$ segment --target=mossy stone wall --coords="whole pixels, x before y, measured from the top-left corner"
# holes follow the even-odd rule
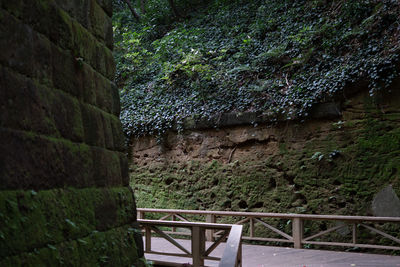
[[[370,98],[367,87],[351,95],[346,94],[342,101],[319,106],[319,116],[303,121],[290,121],[274,123],[243,124],[243,116],[239,119],[240,125],[219,126],[215,128],[192,128],[179,134],[171,131],[161,139],[149,136],[132,140],[130,173],[132,185],[138,198],[137,205],[142,208],[161,208],[263,212],[374,216],[372,205],[374,196],[384,188],[391,184],[396,194],[400,194],[400,84],[397,80],[392,87]],[[390,240],[358,227],[358,242],[386,245],[397,245]],[[305,236],[311,236],[335,226],[337,222],[317,221],[306,221],[304,227]],[[322,237],[322,241],[351,242],[351,231],[347,226],[344,231],[336,231]],[[400,225],[388,224],[374,224],[377,228],[400,239]],[[272,219],[267,221],[284,232],[291,233],[291,220],[279,219]],[[262,226],[255,224],[255,235],[280,238]],[[234,223],[239,219],[219,217],[216,222]],[[188,216],[190,220],[205,220],[197,216]],[[243,230],[249,234],[248,223]],[[320,249],[325,248],[313,245],[309,247]],[[146,215],[155,219],[158,215]],[[322,112],[327,109],[333,112]]]
[[[136,211],[134,195],[129,187],[128,164],[124,151],[124,139],[119,118],[120,108],[118,90],[113,82],[115,66],[112,54],[113,42],[111,18],[112,12],[111,0],[82,0],[70,1],[48,0],[29,1],[21,0],[0,0],[0,206],[0,266],[57,266],[61,265],[80,266],[127,266],[138,265],[143,254],[141,239],[136,227]]]
[[[148,137],[132,139],[131,150],[131,181],[137,192],[139,207],[273,212],[288,213],[363,215],[372,215],[371,205],[374,195],[391,183],[396,193],[400,195],[400,85],[398,80],[390,88],[371,97],[366,87],[347,95],[339,103],[326,105],[330,109],[338,109],[335,116],[330,116],[336,112],[324,112],[330,114],[328,118],[320,116],[303,121],[290,121],[274,123],[260,123],[251,125],[225,126],[221,125],[217,128],[192,128],[180,134],[172,131],[162,138]]]

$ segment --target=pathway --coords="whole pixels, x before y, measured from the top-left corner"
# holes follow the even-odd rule
[[[267,246],[251,245],[243,244],[243,266],[246,267],[400,267],[400,256],[393,256],[374,254],[346,252],[340,252],[306,249],[298,249]],[[152,249],[155,251],[179,253],[182,252],[164,239],[152,237]],[[151,254],[146,254],[146,259],[182,263],[191,263],[191,259],[189,258],[163,256]],[[223,243],[210,255],[220,257],[226,244]],[[190,240],[176,240],[186,248],[190,249]],[[218,262],[214,261],[205,261],[206,266],[218,266]],[[207,241],[207,248],[210,244]]]

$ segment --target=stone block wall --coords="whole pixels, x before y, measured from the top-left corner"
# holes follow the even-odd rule
[[[118,117],[120,111],[118,91],[113,81],[115,66],[112,53],[113,43],[111,18],[112,12],[111,0],[11,0],[0,0],[0,266],[46,266],[70,265],[77,266],[125,266],[138,265],[138,259],[142,257],[141,239],[135,227],[136,215],[135,199],[129,186],[128,163],[125,155],[122,128]]]

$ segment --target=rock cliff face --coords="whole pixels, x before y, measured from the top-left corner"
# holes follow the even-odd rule
[[[80,0],[72,1],[50,0],[31,1],[15,0],[0,1],[0,214],[0,266],[57,266],[63,264],[73,266],[130,266],[137,263],[142,254],[141,239],[134,227],[136,219],[135,199],[128,185],[128,163],[124,152],[123,135],[119,119],[119,104],[118,91],[113,83],[115,68],[112,53],[113,44],[111,18],[112,12],[111,0]]]
[[[221,120],[226,124],[219,124],[217,128],[192,128],[182,133],[170,132],[163,138],[145,137],[131,140],[131,178],[138,196],[138,207],[201,209],[332,214],[349,214],[368,215],[372,214],[371,205],[374,195],[387,185],[391,184],[396,193],[400,195],[400,84],[398,80],[391,88],[370,98],[366,87],[349,94],[337,103],[322,104],[313,111],[313,117],[302,122],[296,121],[250,124],[254,119],[250,114],[238,114],[235,127],[234,118],[230,115]],[[249,123],[245,124],[246,116]]]

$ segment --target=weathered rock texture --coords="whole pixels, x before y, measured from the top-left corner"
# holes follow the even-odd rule
[[[254,121],[254,116],[242,113],[237,120],[238,126],[232,126],[235,118],[230,115],[223,120],[230,126],[221,125],[215,129],[194,127],[182,133],[170,132],[158,142],[155,137],[145,137],[132,140],[131,153],[131,180],[136,190],[139,207],[161,208],[198,209],[292,213],[358,215],[373,215],[371,207],[374,196],[381,190],[391,184],[395,192],[400,196],[400,83],[396,82],[390,89],[373,97],[369,97],[367,88],[352,94],[335,104],[321,104],[313,113],[315,117],[302,122],[293,121],[274,123],[245,124],[245,117],[249,118],[248,122]],[[395,243],[361,228],[357,241],[377,244],[396,245]],[[335,222],[313,221],[305,224],[305,235],[309,236],[335,226]],[[322,240],[330,240],[338,242],[352,242],[349,228],[325,236]],[[374,225],[400,239],[400,225]],[[279,229],[290,232],[290,220],[270,220],[272,224]],[[256,227],[256,234],[263,234],[267,229]]]
[[[64,264],[70,266],[130,266],[136,263],[142,255],[141,241],[134,226],[136,220],[134,195],[128,186],[128,165],[123,150],[123,135],[118,116],[120,111],[118,93],[113,81],[115,66],[112,54],[113,41],[111,19],[112,11],[111,0],[80,0],[72,1],[50,0],[31,1],[19,0],[0,0],[0,192],[0,266],[58,266]]]
[[[239,126],[224,126],[214,129],[192,129],[182,133],[170,132],[158,142],[155,137],[145,137],[132,140],[131,151],[131,177],[139,195],[138,206],[143,207],[257,211],[332,214],[345,214],[372,215],[371,205],[374,195],[391,183],[398,195],[400,190],[400,83],[397,82],[388,90],[370,98],[367,88],[344,98],[342,102],[335,104],[321,105],[312,114],[320,114],[315,118],[300,122],[289,121],[271,124],[243,125],[241,118]],[[323,109],[330,109],[329,118],[323,118]]]

